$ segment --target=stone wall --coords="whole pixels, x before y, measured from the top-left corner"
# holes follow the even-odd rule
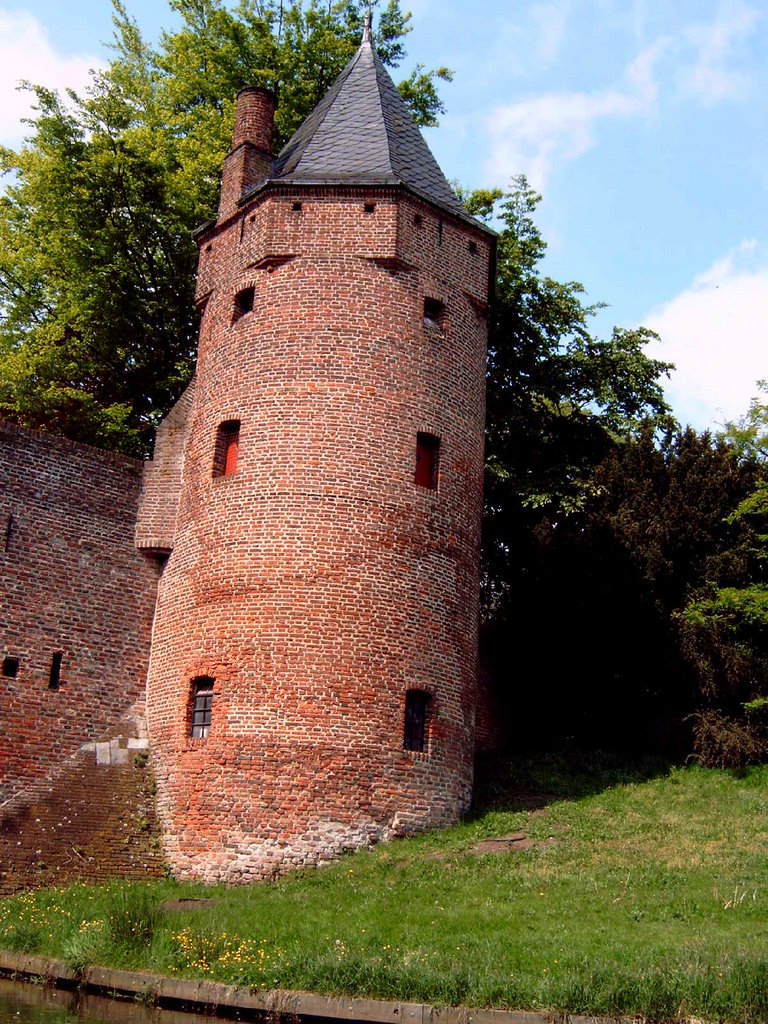
[[[0,600],[0,690],[3,712],[0,766],[0,804],[24,792],[36,781],[59,770],[83,743],[95,740],[144,694],[157,575],[157,564],[136,551],[133,539],[142,468],[141,462],[5,424],[0,424],[0,563],[2,567],[2,596]]]
[[[174,547],[160,586],[148,686],[148,719],[168,858],[183,877],[245,881],[329,858],[348,848],[454,821],[470,802],[474,746],[487,293],[491,242],[486,234],[399,190],[307,187],[293,191],[268,189],[202,237],[198,300],[205,305]],[[412,688],[429,696],[425,750],[404,750],[405,693]],[[418,433],[440,438],[440,469],[435,489],[414,482]],[[212,722],[208,737],[191,736],[194,682],[213,679]],[[232,476],[217,473],[217,434],[232,420],[240,422],[238,468]],[[425,316],[425,298],[439,305],[439,323]]]

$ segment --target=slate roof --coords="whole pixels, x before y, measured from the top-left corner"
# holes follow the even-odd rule
[[[355,55],[333,84],[328,93],[308,117],[276,158],[271,179],[295,183],[376,184],[404,185],[453,215],[482,226],[466,212],[444,176],[412,118],[406,104],[367,37]]]

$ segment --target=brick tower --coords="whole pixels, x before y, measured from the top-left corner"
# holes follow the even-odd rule
[[[375,51],[368,30],[357,54],[277,158],[269,155],[274,101],[263,89],[240,93],[233,147],[225,163],[218,219],[201,230],[198,299],[202,313],[196,386],[184,399],[188,411],[180,459],[158,449],[144,502],[161,480],[180,480],[173,537],[142,546],[171,550],[159,589],[148,682],[148,717],[168,859],[179,877],[243,882],[330,858],[345,850],[455,821],[470,800],[474,741],[487,302],[494,236],[466,214],[442,174]]]

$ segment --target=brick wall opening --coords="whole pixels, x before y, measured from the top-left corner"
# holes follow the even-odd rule
[[[446,322],[446,308],[444,304],[437,299],[426,297],[424,300],[424,309],[423,316],[425,326],[436,328],[444,333]]]
[[[210,677],[204,676],[193,680],[191,686],[191,699],[189,735],[194,738],[206,738],[209,734],[212,717],[213,688],[214,680]]]
[[[63,652],[58,651],[52,655],[49,675],[48,688],[51,690],[59,690],[61,682],[61,669],[63,657]]]
[[[17,678],[19,667],[19,659],[12,656],[5,656],[2,662],[2,676],[8,678]]]
[[[236,292],[233,318],[233,322],[237,321],[243,316],[253,311],[255,298],[255,286],[251,286]]]
[[[406,694],[405,703],[403,749],[421,753],[427,751],[428,731],[428,715],[431,698],[429,693],[419,690],[408,690]]]
[[[240,420],[229,420],[219,425],[217,432],[215,447],[213,473],[213,477],[230,476],[236,473],[239,455]]]
[[[438,486],[440,449],[440,440],[437,436],[425,433],[417,433],[415,476],[415,484],[435,491]]]

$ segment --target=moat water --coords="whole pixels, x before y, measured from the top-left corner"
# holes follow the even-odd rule
[[[154,1008],[72,992],[53,989],[46,986],[0,980],[0,1024],[222,1024],[221,1018],[217,1018]]]

